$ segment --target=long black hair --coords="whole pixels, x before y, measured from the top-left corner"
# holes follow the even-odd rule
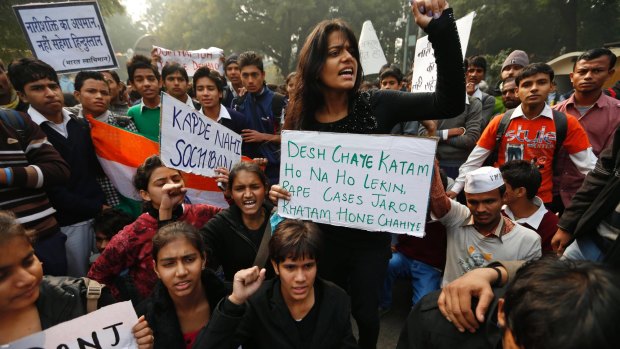
[[[348,24],[343,19],[334,19],[321,21],[313,30],[306,40],[300,52],[298,65],[296,73],[295,92],[291,98],[286,113],[284,129],[306,129],[319,107],[325,104],[323,92],[324,86],[319,77],[328,55],[328,37],[333,32],[339,31],[345,36],[351,46],[351,54],[357,62],[358,67],[354,86],[349,93],[349,99],[357,92],[362,81],[363,72],[360,62],[360,56],[357,38]]]

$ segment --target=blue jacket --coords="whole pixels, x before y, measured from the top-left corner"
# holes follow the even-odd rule
[[[283,96],[272,92],[265,85],[260,93],[249,93],[233,101],[236,110],[243,114],[246,118],[247,124],[251,125],[251,128],[259,132],[269,134],[279,134],[281,127],[281,112],[284,102],[278,102],[282,105],[278,107],[279,114],[274,111],[274,100],[283,101]],[[252,158],[261,157],[267,158],[268,164],[265,172],[271,184],[279,183],[280,149],[280,143],[264,142],[266,143],[243,143],[242,152],[245,155]]]

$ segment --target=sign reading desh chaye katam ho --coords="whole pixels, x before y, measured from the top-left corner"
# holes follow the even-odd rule
[[[357,228],[370,231],[385,231],[423,237],[433,166],[437,143],[435,139],[403,136],[346,134],[305,131],[282,131],[280,185],[291,193],[291,201],[279,200],[278,213],[284,217],[311,220],[315,222]]]

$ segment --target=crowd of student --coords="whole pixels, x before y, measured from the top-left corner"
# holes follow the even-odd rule
[[[55,69],[38,59],[24,58],[0,66],[0,336],[1,345],[87,313],[114,301],[131,300],[141,318],[133,331],[140,348],[376,348],[381,314],[391,310],[394,279],[405,277],[412,279],[412,307],[397,348],[585,348],[613,348],[620,336],[614,325],[620,316],[620,280],[613,270],[620,266],[620,187],[618,183],[620,102],[603,92],[603,86],[614,73],[616,57],[609,49],[596,48],[579,55],[570,76],[574,90],[564,96],[555,90],[554,71],[546,63],[530,63],[526,51],[513,50],[502,65],[500,84],[491,88],[484,83],[488,63],[480,55],[463,60],[453,13],[444,0],[415,1],[411,7],[417,24],[428,33],[437,62],[437,85],[434,93],[410,93],[405,76],[395,65],[383,66],[376,85],[364,82],[356,36],[345,22],[337,19],[319,22],[299,51],[298,68],[276,92],[266,84],[262,58],[252,51],[230,56],[224,62],[225,76],[203,66],[191,78],[180,64],[166,64],[160,73],[154,64],[159,57],[134,56],[127,65],[129,79],[125,85],[114,71],[82,71],[75,76],[73,96],[64,96]],[[438,138],[437,156],[429,200],[425,238],[284,219],[272,214],[277,201],[291,196],[279,183],[281,129],[350,133],[431,136]],[[122,197],[97,160],[88,117],[158,141],[160,133],[161,90],[242,136],[242,154],[249,158],[230,169],[218,168],[216,178],[230,206],[226,208],[188,202],[183,172],[165,166],[155,153],[137,168],[132,184],[143,200],[141,208]],[[351,315],[359,328],[357,339],[352,333]],[[83,297],[90,292],[102,294],[94,300]]]

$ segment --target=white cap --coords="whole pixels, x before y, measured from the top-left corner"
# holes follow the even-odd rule
[[[467,193],[475,194],[488,192],[500,187],[504,184],[503,178],[499,169],[494,167],[486,166],[470,172],[466,174],[464,191]]]

